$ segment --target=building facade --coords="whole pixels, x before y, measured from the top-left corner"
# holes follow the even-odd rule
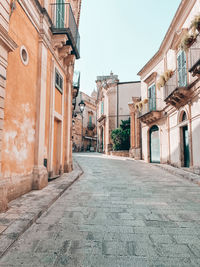
[[[73,83],[74,61],[80,57],[78,27],[80,14],[81,0],[75,0],[66,2],[61,0],[7,0],[0,3],[0,70],[1,110],[1,145],[0,149],[1,159],[0,198],[0,211],[5,210],[9,201],[33,189],[40,189],[46,186],[48,182],[48,177],[53,177],[72,170],[72,140],[71,136],[72,120],[72,99],[74,94]]]
[[[107,154],[112,150],[112,142],[111,135],[112,131],[120,126],[122,120],[126,120],[130,117],[128,103],[132,100],[132,96],[136,97],[140,97],[140,82],[119,82],[118,76],[111,73],[107,76],[98,76],[96,81],[97,87],[97,134],[98,138],[97,143],[97,148],[99,152],[103,152]]]
[[[200,83],[199,78],[200,46],[200,42],[198,22],[198,17],[200,10],[200,0],[182,0],[163,41],[158,51],[146,65],[140,70],[139,74],[141,78],[141,101],[138,101],[134,106],[137,110],[137,117],[140,121],[142,125],[142,156],[145,161],[152,162],[168,163],[178,167],[186,167],[198,173],[200,170],[200,144],[199,140],[200,124],[200,100],[199,89]],[[193,23],[196,18],[197,24]]]
[[[82,92],[80,92],[76,100],[76,106],[74,111],[73,126],[72,137],[73,135],[73,150],[74,152],[85,151],[96,151],[97,140],[96,131],[96,98],[97,94],[95,91],[89,96]],[[83,112],[81,114],[79,104],[82,100],[83,101],[85,105]]]

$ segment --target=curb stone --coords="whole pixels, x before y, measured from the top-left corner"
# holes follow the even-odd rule
[[[41,190],[37,191],[32,191],[14,200],[9,203],[9,208],[7,212],[0,214],[0,225],[5,223],[7,227],[4,231],[0,233],[0,259],[14,243],[51,205],[83,174],[83,171],[79,164],[74,160],[74,170],[70,173],[66,173],[61,176],[55,180],[49,183],[48,186]],[[7,219],[11,217],[12,219]]]
[[[176,175],[180,177],[182,177],[190,181],[191,182],[192,182],[199,185],[200,187],[200,176],[196,174],[174,167],[170,165],[164,164],[155,164],[154,166],[158,167],[165,170],[166,171],[167,171],[172,174]]]

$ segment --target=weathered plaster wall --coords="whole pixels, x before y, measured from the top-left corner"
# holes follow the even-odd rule
[[[5,108],[4,137],[2,159],[2,172],[3,176],[8,177],[18,174],[28,175],[32,169],[34,161],[34,145],[35,123],[35,112],[37,77],[38,40],[38,35],[34,28],[23,12],[19,5],[11,17],[9,34],[18,45],[19,46],[14,53],[9,54],[8,61],[7,86],[6,91]],[[23,44],[27,49],[29,57],[29,62],[26,67],[22,62],[20,56],[20,48]],[[21,32],[25,33],[22,36]]]

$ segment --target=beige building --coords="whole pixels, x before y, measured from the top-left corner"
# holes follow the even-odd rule
[[[141,78],[141,100],[134,104],[133,110],[142,124],[142,156],[145,161],[152,162],[168,163],[175,166],[182,167],[190,167],[192,171],[200,172],[200,141],[199,137],[200,129],[200,95],[199,91],[200,83],[199,79],[200,69],[200,38],[199,34],[200,26],[200,0],[182,0],[180,5],[175,15],[158,51],[144,67],[140,70],[139,74]],[[197,14],[196,23],[191,24]]]
[[[48,185],[48,179],[72,170],[72,138],[71,134],[72,124],[72,99],[76,94],[76,90],[72,84],[75,60],[80,58],[80,38],[78,29],[80,14],[81,0],[71,0],[67,2],[62,0],[2,0],[0,4],[0,125],[0,211],[5,210],[9,201],[33,189],[40,189]]]
[[[95,91],[89,96],[83,92],[79,92],[77,99],[76,97],[76,102],[73,119],[73,127],[72,131],[73,145],[73,150],[74,152],[83,151],[96,151],[97,138],[96,133],[96,100],[97,94]],[[80,103],[83,102],[84,104],[84,109],[82,113],[80,110]]]
[[[126,120],[130,117],[128,103],[132,100],[132,96],[140,97],[140,82],[119,82],[118,76],[111,73],[107,76],[98,76],[96,81],[97,87],[97,138],[97,148],[99,152],[109,153],[112,149],[112,144],[111,135],[111,131],[119,127],[122,120]]]

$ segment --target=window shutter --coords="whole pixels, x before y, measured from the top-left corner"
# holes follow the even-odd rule
[[[179,87],[183,87],[187,85],[187,75],[186,60],[186,56],[185,51],[181,50],[177,58],[178,68],[178,85]]]
[[[182,84],[182,57],[181,53],[179,53],[177,58],[178,70],[178,86],[180,87]]]

